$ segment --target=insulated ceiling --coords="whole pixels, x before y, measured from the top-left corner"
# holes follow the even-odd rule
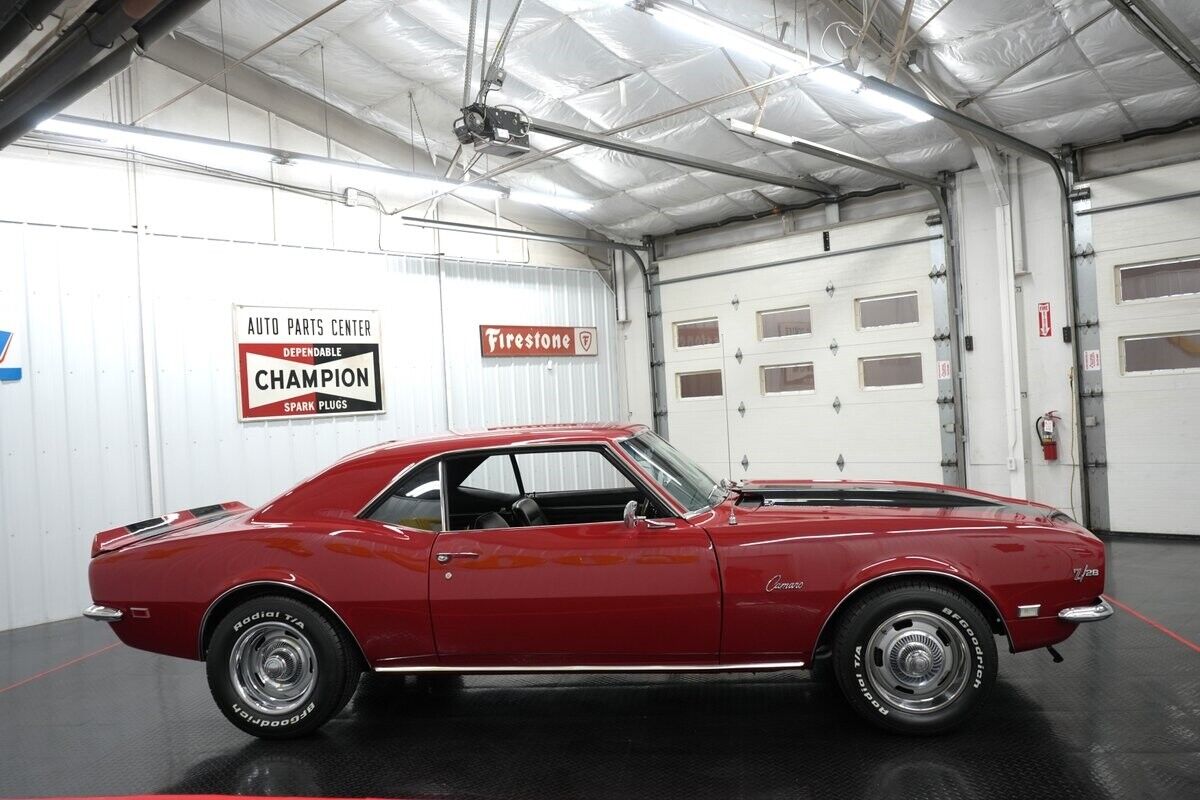
[[[1089,142],[1200,115],[1200,87],[1102,0],[934,0],[914,0],[910,32],[940,10],[909,47],[924,49],[926,73],[945,87],[954,103],[973,97],[965,112],[1047,149],[1067,142]],[[506,57],[507,81],[489,102],[515,105],[531,115],[596,132],[614,128],[775,75],[770,65],[661,23],[654,17],[615,0],[526,0]],[[458,145],[450,129],[461,104],[470,0],[350,0],[249,60],[248,64],[423,147],[422,131],[444,168]],[[761,125],[924,175],[968,167],[975,159],[958,134],[935,120],[916,123],[806,77],[660,120],[622,134],[632,140],[778,174],[811,175],[846,192],[879,186],[881,178],[733,134],[724,125],[728,117],[753,122],[761,111]],[[581,146],[498,177],[507,186],[584,197],[593,203],[586,212],[562,212],[590,228],[627,241],[813,198],[812,194],[684,168],[588,146]],[[856,35],[838,22],[861,17],[860,0],[707,0],[702,8],[739,26],[782,40],[823,60],[839,60]],[[326,0],[213,0],[179,30],[237,59],[329,4]],[[1200,4],[1194,0],[1153,0],[1187,36],[1200,39]],[[894,41],[905,0],[883,0],[872,28]],[[492,0],[488,41],[494,44],[513,6],[513,0]],[[540,151],[563,143],[537,134],[532,143]],[[505,161],[491,156],[477,163],[485,171]],[[871,67],[877,74],[889,68],[884,57]],[[864,44],[866,59],[879,54]]]

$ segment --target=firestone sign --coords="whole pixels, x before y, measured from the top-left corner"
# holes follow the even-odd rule
[[[384,412],[380,360],[380,331],[378,311],[234,306],[239,418],[243,421],[270,419],[378,413]]]
[[[595,356],[598,352],[597,328],[590,327],[531,326],[479,325],[481,354],[484,358],[544,356]]]

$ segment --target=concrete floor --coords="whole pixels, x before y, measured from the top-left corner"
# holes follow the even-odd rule
[[[608,798],[655,797],[720,798],[1101,798],[1200,797],[1200,652],[1187,642],[1200,642],[1200,541],[1118,538],[1110,542],[1108,589],[1114,599],[1181,636],[1178,640],[1124,609],[1104,623],[1086,626],[1059,648],[1066,662],[1055,665],[1044,651],[1017,655],[1002,652],[999,681],[985,708],[962,730],[933,740],[885,735],[857,719],[838,696],[802,671],[732,676],[484,676],[433,681],[366,676],[353,703],[314,737],[296,742],[263,742],[241,733],[224,720],[209,696],[202,664],[141,653],[118,644],[105,625],[75,620],[0,633],[0,796],[197,793],[399,797]]]

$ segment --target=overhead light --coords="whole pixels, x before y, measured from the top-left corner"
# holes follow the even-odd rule
[[[287,157],[287,164],[297,166],[315,177],[320,176],[338,183],[353,184],[367,182],[375,186],[387,186],[399,191],[412,190],[432,193],[450,191],[465,197],[490,201],[505,196],[501,190],[479,185],[462,185],[456,182],[411,174],[385,167],[313,156],[302,156],[295,155]]]
[[[510,200],[521,203],[545,206],[554,209],[559,209],[567,211],[582,212],[587,210],[594,204],[590,201],[584,198],[546,193],[520,189],[511,189],[508,196]]]
[[[901,115],[915,122],[923,122],[932,119],[930,115],[899,99],[892,97],[873,89],[865,88],[861,79],[853,73],[840,67],[830,67],[815,70],[807,75],[808,78],[835,90],[854,93],[860,98],[876,108]]]
[[[46,119],[34,130],[44,133],[66,136],[112,147],[128,147],[149,155],[187,161],[213,167],[235,169],[261,169],[276,158],[270,151],[233,143],[173,135],[167,132],[137,129],[112,123],[93,122],[71,117]]]
[[[689,6],[669,0],[660,0],[646,8],[655,18],[672,27],[722,47],[726,47],[746,55],[787,70],[805,69],[813,65],[813,61],[802,53]]]
[[[858,91],[862,86],[861,80],[854,74],[840,68],[825,68],[815,70],[808,74],[807,78],[830,88],[841,91],[850,92]]]
[[[779,132],[756,126],[740,120],[730,118],[728,122],[730,129],[734,132],[785,146],[791,146],[795,138]]]

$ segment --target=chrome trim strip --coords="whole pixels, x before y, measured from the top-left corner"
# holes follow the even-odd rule
[[[1071,623],[1081,623],[1099,621],[1106,619],[1113,615],[1114,609],[1107,601],[1102,598],[1099,603],[1094,605],[1063,608],[1057,615],[1060,620]]]
[[[1041,604],[1032,604],[1028,605],[1019,605],[1017,608],[1019,618],[1028,618],[1037,617],[1040,612]]]
[[[826,626],[843,604],[865,587],[884,579],[910,575],[930,575],[941,577],[951,578],[973,589],[985,598],[999,620],[1011,644],[1012,638],[1006,620],[990,597],[979,587],[966,579],[950,573],[933,570],[903,570],[878,576],[856,586],[839,601],[826,617],[813,643],[814,649],[821,640]]]
[[[349,634],[365,664],[369,664],[364,651],[353,630],[329,603],[312,592],[288,582],[271,580],[257,580],[240,584],[226,590],[219,595],[210,603],[201,619],[197,634],[197,651],[199,660],[204,661],[206,656],[203,638],[205,629],[212,610],[228,595],[239,590],[253,586],[271,585],[284,587],[295,591],[315,600],[332,614]]]
[[[682,672],[766,671],[805,668],[805,661],[785,662],[724,664],[636,665],[585,665],[551,666],[508,665],[502,666],[389,666],[373,668],[377,673],[422,673],[433,672],[456,673],[649,673]]]
[[[116,622],[121,620],[124,615],[121,610],[99,605],[92,604],[85,608],[82,613],[85,618],[99,621],[110,622]]]

